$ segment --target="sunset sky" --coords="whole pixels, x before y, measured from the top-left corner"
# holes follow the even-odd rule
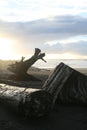
[[[17,59],[23,56],[27,57],[33,54],[34,50],[35,47],[39,47],[42,51],[46,53],[46,58],[53,59],[59,58],[66,59],[72,59],[77,58],[82,59],[87,58],[87,0],[42,0],[44,1],[38,0],[0,0],[0,59]]]

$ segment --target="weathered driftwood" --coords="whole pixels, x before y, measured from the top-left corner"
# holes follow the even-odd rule
[[[75,103],[79,104],[80,103],[87,104],[87,76],[86,76],[83,74],[71,68],[63,63],[60,63],[55,69],[54,71],[49,77],[45,83],[42,88],[46,91],[53,95],[53,105],[57,99],[58,102],[67,103]]]
[[[19,87],[17,86],[21,87],[30,88],[32,87],[33,88],[41,89],[41,87],[43,84],[43,82],[39,82],[35,81],[35,82],[30,81],[32,82],[24,81],[16,81],[10,80],[3,78],[0,79],[0,83],[1,83],[9,85],[15,86]]]
[[[46,82],[44,84],[42,88],[44,89],[42,90],[45,90],[53,95],[53,105],[54,105],[59,93],[60,93],[61,89],[63,88],[65,83],[70,76],[72,74],[73,70],[69,70],[69,67],[65,65],[62,63],[56,67],[52,73],[48,78]]]
[[[52,98],[51,94],[48,93],[48,92],[40,90],[40,89],[24,88],[17,87],[4,84],[0,84],[0,102],[6,104],[6,105],[11,107],[12,108],[16,111],[27,117],[40,117],[46,115],[50,112],[52,104]]]
[[[60,63],[54,70],[54,71],[49,77],[42,87],[42,89],[41,89],[21,88],[3,84],[0,84],[0,101],[4,103],[9,104],[19,112],[20,112],[24,113],[22,114],[28,117],[39,117],[48,114],[52,109],[56,101],[64,103],[75,103],[79,104],[79,103],[83,104],[87,104],[87,76],[75,70],[68,66],[63,63]]]
[[[27,73],[28,69],[38,60],[41,59],[45,62],[46,62],[43,58],[45,55],[45,53],[41,53],[41,50],[39,48],[35,48],[35,52],[33,56],[27,60],[24,60],[25,56],[24,58],[23,56],[20,62],[17,62],[11,65],[9,65],[8,70],[9,70],[15,74],[13,76],[12,74],[10,78],[12,78],[16,80],[29,80],[27,79],[34,80],[39,80],[37,78],[28,74]]]

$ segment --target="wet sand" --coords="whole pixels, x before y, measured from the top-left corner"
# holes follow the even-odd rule
[[[64,106],[56,104],[55,107],[52,112],[48,117],[44,117],[39,119],[26,119],[13,112],[9,110],[3,106],[0,106],[0,129],[3,130],[86,130],[87,128],[87,109],[86,107],[76,106]]]

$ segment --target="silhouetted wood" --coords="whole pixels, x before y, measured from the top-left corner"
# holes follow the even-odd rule
[[[24,58],[23,56],[20,62],[17,62],[11,65],[9,65],[8,70],[9,70],[14,73],[11,78],[15,79],[16,80],[30,80],[28,79],[35,80],[40,80],[37,78],[27,74],[28,69],[38,60],[40,59],[44,61],[45,62],[46,62],[43,58],[45,55],[45,53],[41,53],[41,50],[39,48],[35,48],[35,52],[33,56],[27,60],[24,60],[25,56]]]
[[[52,98],[51,94],[48,93],[48,92],[40,90],[40,89],[24,88],[22,88],[14,86],[4,84],[0,84],[0,102],[8,106],[12,109],[26,117],[39,117],[44,116],[50,113],[52,104]]]
[[[63,63],[60,63],[54,70],[50,76],[48,78],[42,87],[42,89],[23,88],[13,86],[4,84],[0,84],[0,102],[7,104],[8,104],[14,108],[19,112],[20,112],[27,117],[40,117],[49,114],[54,106],[55,102],[70,103],[82,104],[86,104],[87,106],[87,76],[79,72],[68,66]],[[23,57],[22,60],[23,62]]]
[[[60,63],[55,69],[54,71],[49,77],[43,86],[42,89],[48,92],[53,95],[53,106],[55,102],[56,101],[64,103],[70,103],[83,104],[87,104],[87,76],[86,76],[83,74],[75,70],[68,66],[63,63]]]

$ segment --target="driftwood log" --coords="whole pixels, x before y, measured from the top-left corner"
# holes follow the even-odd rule
[[[51,110],[52,102],[52,98],[51,94],[48,93],[48,92],[40,90],[40,89],[24,88],[22,88],[14,86],[4,84],[0,84],[0,102],[8,106],[17,112],[21,114],[26,117],[39,117],[49,114],[49,113]]]
[[[39,48],[35,48],[35,52],[33,56],[27,60],[23,60],[26,58],[24,57],[22,57],[21,61],[17,62],[13,64],[9,65],[8,70],[12,72],[14,72],[12,73],[14,74],[9,77],[10,79],[21,80],[30,80],[28,79],[33,80],[39,80],[39,79],[31,75],[27,74],[28,69],[38,60],[40,59],[44,61],[45,62],[46,62],[43,58],[45,55],[45,53],[41,53],[41,50]]]
[[[72,73],[72,71],[69,71],[69,67],[65,65],[62,63],[60,64],[56,67],[52,73],[53,74],[50,74],[48,78],[44,84],[42,88],[44,88],[42,89],[52,94],[53,96],[53,105],[54,105],[57,98],[60,92],[64,86],[65,83],[68,79]]]
[[[53,97],[53,106],[55,103],[55,101],[63,103],[68,103],[83,104],[87,105],[87,76],[81,73],[66,65],[64,63],[60,63],[54,70],[54,72],[49,76],[47,80],[44,84],[42,88],[44,90],[50,93]]]
[[[0,84],[0,102],[4,103],[11,106],[20,113],[21,113],[27,117],[40,117],[49,114],[49,111],[50,113],[52,109],[55,104],[55,102],[68,103],[82,104],[86,104],[87,106],[87,76],[75,70],[68,66],[63,63],[60,63],[54,70],[50,76],[48,78],[42,87],[42,89],[23,88],[13,86],[4,84]]]

